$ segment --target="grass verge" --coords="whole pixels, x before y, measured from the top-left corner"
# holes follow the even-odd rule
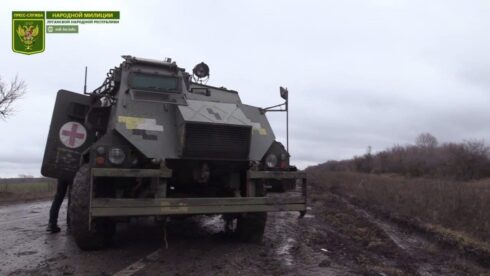
[[[13,180],[7,181],[0,183],[0,203],[9,203],[21,201],[35,200],[39,199],[50,198],[52,197],[56,189],[56,185],[55,181],[47,179],[43,179],[41,180],[33,178],[34,179],[21,179],[18,181]]]
[[[347,172],[333,172],[309,170],[308,175],[309,181],[318,192],[333,192],[347,198],[351,203],[370,210],[389,218],[394,221],[429,235],[443,244],[458,248],[462,252],[476,259],[484,265],[490,266],[490,181],[486,180],[467,182],[460,182],[432,179],[418,178],[414,179],[406,178],[395,175],[377,175]]]

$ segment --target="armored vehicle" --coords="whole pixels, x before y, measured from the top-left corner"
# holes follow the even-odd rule
[[[212,214],[222,214],[225,227],[243,241],[259,241],[263,235],[268,211],[306,211],[306,175],[289,164],[290,155],[282,144],[276,140],[265,113],[270,110],[243,104],[237,92],[220,87],[206,85],[204,81],[209,78],[209,68],[204,62],[197,65],[190,74],[169,59],[159,61],[123,55],[124,62],[109,71],[103,84],[92,92],[76,93],[64,90],[58,91],[47,141],[41,171],[43,176],[72,181],[68,211],[70,216],[71,231],[78,246],[82,249],[90,250],[103,247],[115,232],[116,222],[132,217],[153,216],[161,221],[173,216]],[[281,96],[287,101],[287,90],[281,88]],[[272,191],[287,192],[288,196],[282,197]]]

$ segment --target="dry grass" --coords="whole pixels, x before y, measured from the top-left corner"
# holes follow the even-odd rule
[[[8,184],[4,183],[0,183],[0,192],[17,194],[26,193],[46,192],[50,192],[54,191],[56,187],[54,182],[34,182],[32,183],[10,183]]]
[[[29,200],[35,200],[44,198],[48,198],[52,197],[56,189],[56,182],[53,180],[39,179],[33,178],[31,179],[20,179],[17,181],[14,179],[0,179],[0,203],[2,204],[20,201]]]
[[[330,190],[350,197],[359,203],[370,208],[420,224],[435,225],[437,229],[448,229],[447,233],[461,233],[452,235],[467,236],[469,241],[479,240],[486,244],[490,243],[490,179],[467,182],[418,178],[407,178],[395,175],[377,175],[346,172],[330,172],[312,169],[308,171],[309,182],[319,190]]]

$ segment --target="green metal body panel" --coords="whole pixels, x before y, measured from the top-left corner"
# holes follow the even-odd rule
[[[167,215],[186,215],[209,214],[236,213],[253,212],[268,212],[291,211],[296,211],[303,212],[305,209],[303,204],[265,205],[252,205],[208,206],[200,206],[162,207],[152,207],[148,206],[137,208],[125,207],[121,207],[116,204],[112,207],[102,208],[92,208],[92,216],[97,217],[133,216]]]
[[[304,172],[299,172],[295,171],[291,172],[287,171],[248,171],[248,175],[249,179],[306,179],[306,173]]]
[[[168,75],[178,77],[183,77],[180,71],[171,74],[162,69],[136,63],[122,71],[121,82],[118,95],[118,100],[111,116],[109,128],[114,129],[148,158],[169,159],[177,159],[182,157],[182,146],[183,125],[188,122],[240,126],[248,126],[252,127],[251,140],[248,160],[260,161],[275,139],[272,129],[265,115],[256,107],[242,104],[237,92],[193,83],[188,91],[183,89],[180,94],[174,93],[152,93],[159,96],[134,97],[139,93],[150,93],[131,88],[127,81],[134,72]],[[208,91],[205,95],[194,93],[194,89],[203,89]],[[145,136],[153,136],[153,139],[149,139]],[[146,135],[141,135],[142,130]]]
[[[229,197],[207,198],[146,198],[140,199],[94,198],[91,201],[91,217],[141,216],[158,215],[178,215],[236,213],[251,212],[298,211],[304,213],[306,212],[307,197],[306,174],[302,172],[253,171],[247,171],[248,179],[258,181],[268,179],[296,179],[301,180],[301,185],[299,194],[287,197]],[[92,177],[159,177],[161,178],[170,177],[172,171],[166,170],[142,170],[108,169],[98,169],[94,168],[92,171]]]
[[[87,124],[87,114],[98,100],[93,96],[60,90],[57,97],[45,150],[41,174],[48,177],[72,179],[79,166],[82,153],[90,147],[120,144],[122,140],[135,148],[147,158],[163,160],[168,159],[182,159],[184,127],[185,123],[199,123],[211,125],[242,126],[250,127],[251,131],[248,153],[248,157],[240,160],[245,161],[260,161],[276,139],[273,131],[264,113],[257,107],[243,104],[236,91],[195,83],[184,84],[184,70],[172,63],[131,57],[121,64],[118,70],[118,85],[114,93],[115,100],[112,106],[99,105],[99,107],[108,107],[108,119],[102,137],[94,138],[95,131]],[[173,93],[145,91],[130,87],[131,75],[137,73],[143,73],[180,78],[179,91]],[[62,125],[71,121],[78,122],[86,129],[87,135],[84,144],[73,149],[61,143],[59,135]]]
[[[172,175],[172,171],[168,169],[161,170],[153,169],[131,169],[109,168],[92,168],[92,177],[125,177],[146,178],[150,177],[170,178]]]

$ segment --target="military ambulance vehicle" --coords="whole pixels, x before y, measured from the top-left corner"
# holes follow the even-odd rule
[[[244,104],[236,91],[204,84],[209,77],[209,67],[203,63],[198,64],[190,74],[169,59],[153,60],[123,55],[124,62],[109,71],[103,84],[92,92],[77,93],[64,90],[58,91],[41,169],[43,176],[72,181],[68,211],[70,216],[71,231],[77,244],[82,249],[89,250],[103,248],[114,234],[116,222],[133,217],[150,216],[164,220],[176,216],[223,214],[225,227],[243,241],[259,241],[263,235],[268,211],[306,211],[306,176],[289,163],[290,155],[282,144],[277,141],[265,114],[272,108],[261,108]],[[287,107],[287,89],[281,89],[281,95]],[[281,197],[271,191],[285,191],[289,196]]]

